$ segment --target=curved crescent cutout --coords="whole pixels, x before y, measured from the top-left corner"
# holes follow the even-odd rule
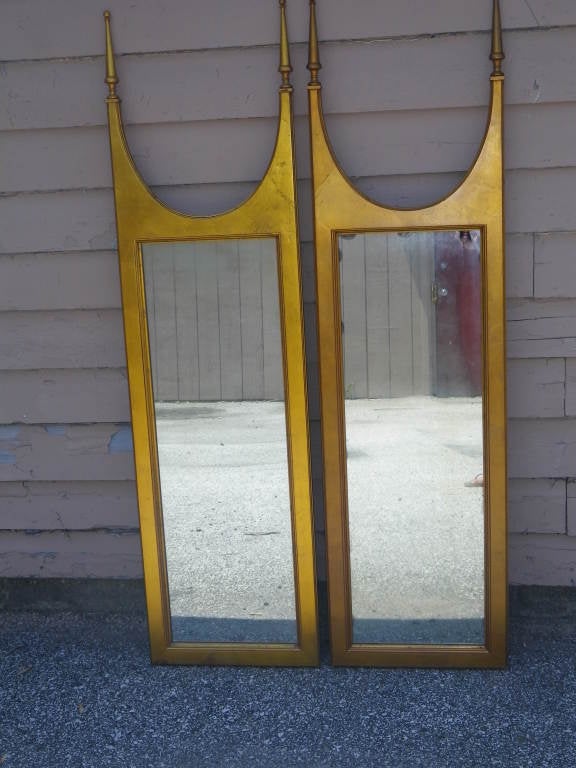
[[[491,142],[493,132],[496,143],[502,130],[502,114],[501,103],[497,105],[498,95],[492,77],[491,88],[491,96],[484,133],[473,161],[461,180],[454,188],[441,198],[421,207],[403,207],[386,205],[378,201],[356,188],[350,177],[343,169],[339,162],[331,143],[323,112],[321,94],[321,90],[318,91],[317,105],[318,115],[318,122],[321,127],[321,139],[324,145],[322,151],[318,145],[316,151],[321,151],[330,157],[334,167],[353,193],[369,203],[381,209],[396,211],[416,212],[428,208],[432,209],[444,202],[461,190],[470,180],[481,172],[486,148]],[[503,93],[500,88],[499,94]]]
[[[230,209],[205,216],[199,216],[182,212],[172,208],[157,198],[143,178],[132,155],[125,133],[119,97],[116,92],[116,87],[119,81],[116,73],[110,31],[110,12],[105,13],[107,32],[107,49],[106,53],[107,69],[106,81],[109,87],[109,94],[107,99],[111,150],[114,178],[121,177],[123,189],[128,189],[129,195],[141,205],[146,197],[165,212],[177,217],[199,221],[203,219],[211,220],[223,218],[240,212],[250,203],[260,204],[263,198],[268,196],[272,188],[278,185],[277,167],[284,166],[284,157],[288,149],[293,156],[293,118],[291,100],[292,88],[289,77],[292,70],[288,54],[288,41],[286,32],[285,9],[285,0],[282,0],[281,51],[279,71],[282,77],[282,83],[279,89],[280,99],[278,120],[275,141],[267,168],[256,188],[245,200]]]
[[[358,191],[339,166],[330,145],[322,110],[315,0],[310,0],[309,82],[308,89],[313,192],[321,398],[332,659],[337,665],[407,666],[504,666],[506,653],[507,570],[506,565],[506,419],[505,402],[503,168],[502,137],[503,87],[501,30],[499,0],[493,0],[491,103],[486,133],[475,161],[463,181],[445,198],[423,208],[393,208],[376,203]],[[354,642],[348,489],[341,285],[340,245],[348,235],[388,235],[441,230],[475,230],[479,231],[481,283],[479,305],[481,314],[484,470],[484,618],[483,645],[421,645]],[[378,489],[370,487],[366,492],[378,495]],[[347,268],[352,275],[355,266],[349,261]],[[361,295],[357,302],[366,301],[367,293]]]
[[[318,75],[321,66],[318,55],[318,43],[316,29],[315,1],[311,0],[310,46],[308,67],[311,73],[311,79],[308,86],[310,127],[313,156],[313,174],[317,174],[319,184],[315,181],[315,190],[329,178],[332,192],[347,197],[349,204],[355,196],[380,211],[411,214],[426,211],[434,213],[440,209],[444,211],[449,208],[447,204],[453,199],[461,200],[463,195],[468,196],[468,187],[498,184],[502,165],[496,161],[502,158],[503,74],[501,70],[501,62],[504,57],[502,50],[499,3],[494,0],[494,14],[491,58],[494,63],[494,69],[491,76],[491,96],[485,132],[474,160],[462,181],[451,191],[441,199],[422,207],[410,208],[383,205],[358,190],[341,167],[331,144],[323,113],[320,81]]]
[[[140,176],[130,153],[123,129],[110,29],[110,13],[106,13],[106,71],[108,119],[113,176],[124,323],[147,605],[152,661],[167,663],[190,663],[307,666],[318,663],[316,588],[310,471],[302,299],[299,257],[293,131],[292,92],[284,0],[279,0],[281,15],[280,71],[281,75],[279,122],[275,146],[266,174],[252,195],[235,209],[211,216],[193,216],[174,211],[156,199]],[[287,539],[292,558],[288,567],[294,575],[294,617],[297,627],[296,642],[179,642],[174,640],[169,601],[169,585],[154,399],[144,269],[144,249],[151,245],[182,244],[187,246],[198,241],[253,241],[259,239],[273,241],[275,282],[267,288],[278,293],[279,317],[277,325],[278,376],[283,387],[287,453],[286,503],[290,518],[286,525],[292,536]]]
[[[158,206],[174,216],[180,216],[197,221],[202,218],[213,219],[226,216],[231,213],[239,211],[254,198],[266,194],[266,190],[270,183],[268,178],[273,175],[275,166],[281,161],[285,137],[282,133],[282,123],[290,124],[291,117],[289,113],[290,107],[289,102],[281,98],[280,103],[280,108],[273,147],[267,167],[261,179],[257,183],[256,188],[242,201],[231,208],[211,214],[202,216],[177,210],[171,207],[156,196],[144,179],[134,159],[125,133],[120,106],[120,100],[113,101],[109,122],[111,138],[115,138],[111,143],[114,165],[123,169],[124,183],[132,186],[132,193],[136,198],[146,196]],[[265,187],[264,193],[260,190]]]

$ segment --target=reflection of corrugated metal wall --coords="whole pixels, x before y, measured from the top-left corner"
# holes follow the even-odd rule
[[[102,3],[91,0],[23,0],[3,4],[0,40],[3,61],[0,82],[0,193],[0,423],[8,426],[0,434],[0,551],[4,574],[128,576],[141,573],[132,459],[127,443],[113,437],[127,429],[129,415],[104,98]],[[575,310],[576,190],[576,3],[533,0],[529,3],[502,3],[506,50],[507,238],[512,580],[571,584],[576,563],[576,494],[572,480],[576,463],[576,320]],[[415,207],[447,193],[472,163],[484,128],[488,101],[490,0],[404,1],[396,3],[355,0],[318,6],[327,126],[341,164],[364,192],[384,202]],[[128,138],[142,174],[166,202],[200,214],[227,209],[244,198],[264,172],[274,140],[276,111],[278,12],[271,0],[212,1],[184,0],[114,0],[113,29]],[[304,295],[308,345],[316,508],[321,519],[320,451],[305,85],[307,3],[291,2],[288,9],[294,68],[297,153],[302,221]]]
[[[241,240],[152,246],[144,246],[144,268],[150,340],[152,374],[156,401],[283,400],[282,350],[276,253],[276,242],[272,240]]]

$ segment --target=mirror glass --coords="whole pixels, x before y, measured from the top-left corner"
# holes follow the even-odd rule
[[[481,232],[469,230],[340,234],[339,245],[352,606],[354,643],[415,644],[482,644],[484,640],[484,518],[483,485],[481,248]]]
[[[142,248],[168,581],[173,641],[184,642],[297,643],[297,634],[283,374],[283,363],[276,239],[271,238],[146,244]]]

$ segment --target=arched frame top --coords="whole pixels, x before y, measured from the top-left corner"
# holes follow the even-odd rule
[[[152,661],[166,663],[314,665],[318,659],[316,595],[302,302],[296,200],[291,73],[284,0],[280,0],[280,73],[278,130],[274,149],[266,173],[253,194],[242,205],[218,215],[197,217],[174,211],[156,199],[139,174],[130,152],[123,128],[111,34],[109,12],[105,12],[107,105],[114,188],[123,310],[147,606]],[[272,238],[276,241],[283,365],[297,633],[297,643],[265,643],[173,642],[171,629],[166,558],[146,306],[142,249],[146,244],[253,238]]]
[[[499,1],[493,0],[493,13],[491,95],[486,132],[475,161],[461,184],[441,201],[419,209],[401,209],[377,204],[356,190],[339,165],[330,143],[322,109],[316,3],[311,0],[309,51],[309,117],[312,167],[323,449],[332,659],[338,665],[423,666],[503,666],[506,658],[507,599],[505,345],[504,322],[503,129],[503,53]],[[338,245],[339,235],[449,230],[478,230],[481,236],[484,472],[485,494],[485,643],[480,645],[408,645],[362,644],[353,642],[349,520],[344,395],[342,325]]]
[[[485,219],[485,208],[493,191],[501,190],[503,174],[502,165],[503,91],[504,74],[501,69],[502,51],[499,4],[494,0],[494,26],[491,58],[495,63],[491,78],[491,96],[486,130],[475,160],[462,182],[444,198],[439,201],[420,208],[400,208],[382,205],[371,200],[356,189],[340,166],[331,145],[323,113],[319,72],[321,68],[318,51],[316,3],[312,0],[309,5],[311,14],[308,69],[312,75],[308,85],[310,112],[310,130],[313,153],[314,197],[316,203],[315,222],[323,226],[347,227],[349,221],[356,228],[373,227],[372,221],[377,218],[381,227],[385,216],[387,228],[399,228],[438,226],[441,218],[446,228],[463,220],[471,221],[480,211]],[[495,204],[502,203],[496,198]]]

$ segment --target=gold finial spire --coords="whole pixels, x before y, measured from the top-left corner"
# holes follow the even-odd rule
[[[315,0],[310,0],[310,18],[309,41],[309,54],[307,67],[311,74],[310,84],[318,84],[318,73],[321,67],[319,59],[317,29],[315,7]]]
[[[279,71],[282,76],[282,88],[290,88],[290,73],[292,72],[292,68],[290,58],[286,18],[286,0],[280,0],[281,18],[280,54],[280,62]]]
[[[492,76],[502,76],[502,62],[505,57],[503,50],[502,39],[502,33],[501,18],[499,0],[494,0],[493,9],[492,44],[492,48],[490,58],[494,65]]]
[[[108,99],[117,100],[116,87],[119,81],[116,73],[113,48],[112,43],[110,23],[111,15],[109,11],[105,11],[104,14],[106,34],[106,76],[105,81],[108,86],[109,91],[108,95]]]

